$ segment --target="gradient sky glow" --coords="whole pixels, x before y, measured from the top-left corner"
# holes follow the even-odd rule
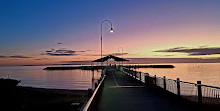
[[[123,57],[128,58],[200,58],[204,59],[211,58],[220,58],[220,0],[109,0],[98,0],[94,1],[90,0],[31,0],[0,0],[0,65],[26,65],[53,64],[62,63],[62,61],[89,61],[99,58],[100,52],[100,24],[103,20],[107,19],[111,21],[115,30],[114,34],[109,33],[110,26],[107,22],[103,26],[103,54],[122,53],[117,51],[119,47],[123,47],[125,53],[128,53]],[[194,55],[189,55],[193,53],[197,53]],[[69,55],[61,55],[65,53]]]

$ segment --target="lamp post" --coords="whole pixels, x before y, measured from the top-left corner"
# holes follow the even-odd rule
[[[102,73],[103,75],[103,65],[102,52],[102,24],[105,22],[109,22],[111,26],[111,28],[109,32],[113,33],[114,31],[112,27],[112,24],[109,20],[105,20],[101,22],[101,61]]]
[[[122,59],[123,57],[123,49],[124,48],[120,47],[118,49],[118,53],[120,48],[122,49]],[[122,62],[122,67],[123,65],[123,60]]]

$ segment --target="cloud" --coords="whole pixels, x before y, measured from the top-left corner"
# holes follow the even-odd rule
[[[56,49],[58,50],[54,49],[49,50],[45,51],[47,53],[43,54],[40,55],[44,55],[57,56],[72,56],[79,55],[76,53],[81,52],[85,52],[90,51],[92,50],[77,51],[70,50],[66,49]]]
[[[220,63],[220,58],[207,58],[209,59],[201,58],[129,58],[130,62],[130,63],[141,64],[141,63],[144,64],[149,63],[147,64],[158,63]]]
[[[49,53],[52,52],[56,49],[52,49],[45,52]]]
[[[39,58],[37,59],[32,59],[35,60],[45,60],[49,58]]]
[[[171,52],[186,53],[190,55],[190,56],[199,55],[211,55],[220,54],[220,47],[205,47],[193,48],[179,47],[175,47],[177,48],[172,48],[163,50],[153,51],[156,52]]]
[[[33,59],[36,60],[43,60],[41,59]]]
[[[199,46],[199,48],[208,48],[208,45],[202,45],[204,46]]]
[[[112,53],[102,54],[102,56],[114,55],[115,56],[128,55],[129,54],[130,55],[134,55],[126,52],[123,53],[117,52],[116,53]],[[101,56],[101,53],[97,52],[99,53],[93,54],[83,54],[83,56]],[[87,51],[91,51],[93,50],[89,50]]]
[[[129,53],[111,53],[109,54],[103,54],[102,56],[104,57],[105,56],[112,55],[116,56],[127,55]],[[102,55],[100,54],[86,54],[84,55],[82,56],[100,56]]]
[[[84,52],[93,51],[91,50],[86,50],[82,51],[75,51],[78,52]]]
[[[77,55],[76,52],[77,51],[68,50],[62,49],[60,50],[56,50],[46,51],[47,56],[48,55],[55,56],[72,56]]]
[[[19,55],[6,56],[0,55],[0,58],[31,58],[31,57]]]
[[[165,57],[171,56],[175,56],[173,55],[153,55],[156,56],[167,56]]]
[[[62,61],[58,62],[58,64],[67,65],[76,65],[87,64],[91,64],[91,61]]]
[[[0,55],[0,58],[7,58],[7,56],[4,56]]]
[[[30,57],[18,55],[15,55],[13,56],[9,56],[9,58],[32,58]]]

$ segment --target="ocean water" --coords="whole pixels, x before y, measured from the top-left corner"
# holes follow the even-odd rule
[[[21,80],[21,84],[19,85],[26,86],[45,88],[67,89],[73,89],[86,90],[93,87],[95,87],[91,85],[100,78],[100,71],[95,71],[93,72],[88,70],[62,70],[50,71],[44,70],[42,69],[48,66],[4,66],[0,67],[0,78],[10,78],[14,79]],[[202,81],[202,84],[210,85],[220,87],[220,63],[176,63],[174,64],[170,63],[170,65],[174,65],[176,67],[174,68],[144,68],[136,69],[136,70],[148,73],[151,75],[156,75],[160,77],[166,76],[166,78],[173,79],[180,78],[180,80],[190,82],[196,83],[198,81]],[[92,76],[94,72],[94,79],[96,81],[92,81]]]
[[[92,88],[92,84],[97,80],[99,79],[101,74],[100,71],[96,71],[84,70],[61,70],[51,71],[43,70],[43,69],[48,66],[5,66],[1,67],[0,68],[0,78],[9,78],[14,79],[21,80],[21,83],[18,85],[25,86],[33,87],[46,88],[65,89],[88,90],[86,89],[91,88]],[[92,80],[92,76],[94,73],[94,80]]]
[[[191,82],[193,83],[197,83],[197,81],[201,81],[202,83],[202,84],[214,86],[220,87],[220,63],[173,63],[175,64],[170,63],[169,65],[173,65],[176,67],[174,68],[140,68],[135,70],[148,73],[151,75],[155,75],[159,77],[167,76],[165,78],[174,79],[180,78],[181,81]]]

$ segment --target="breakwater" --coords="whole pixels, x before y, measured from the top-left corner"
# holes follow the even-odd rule
[[[95,70],[102,69],[102,66],[73,66],[69,67],[47,67],[43,69],[46,70],[72,70],[76,69],[89,70]],[[172,65],[125,65],[122,67],[131,68],[174,68],[174,66]],[[118,67],[116,66],[107,66],[110,67]]]

